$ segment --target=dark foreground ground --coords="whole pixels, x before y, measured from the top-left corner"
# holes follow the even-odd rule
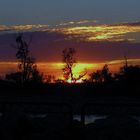
[[[34,140],[38,139],[43,140],[53,140],[57,139],[64,140],[78,139],[88,140],[92,139],[105,140],[116,140],[120,139],[124,140],[135,139],[140,139],[140,124],[139,120],[140,116],[140,86],[136,84],[121,84],[116,83],[114,84],[99,84],[101,85],[83,84],[72,85],[64,84],[50,84],[41,86],[31,85],[27,87],[17,86],[1,86],[0,95],[0,135],[1,135],[0,139],[11,140]],[[90,115],[101,116],[106,116],[105,118],[99,119],[89,123],[86,123],[85,117]],[[81,118],[79,120],[75,120],[75,115],[77,115]]]

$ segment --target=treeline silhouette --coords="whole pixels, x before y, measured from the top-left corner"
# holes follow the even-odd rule
[[[134,85],[139,91],[140,79],[140,66],[138,65],[128,65],[128,62],[126,56],[124,62],[124,64],[117,73],[111,73],[111,72],[107,64],[105,64],[101,70],[97,70],[89,74],[89,79],[86,79],[82,80],[82,78],[88,73],[85,71],[80,75],[77,77],[74,76],[73,69],[77,63],[77,61],[75,57],[76,51],[74,48],[71,48],[63,50],[62,55],[62,60],[65,65],[64,66],[62,70],[64,79],[65,80],[59,79],[56,80],[54,76],[52,75],[43,75],[38,69],[35,58],[32,57],[29,50],[30,42],[28,43],[24,40],[23,34],[19,33],[16,38],[16,46],[15,44],[16,52],[16,57],[18,62],[17,71],[17,72],[6,74],[5,79],[1,79],[0,82],[0,87],[3,88],[12,87],[16,88],[20,87],[25,88],[33,88],[31,87],[38,88],[46,88],[46,87],[50,88],[57,87],[56,89],[58,92],[58,88],[60,84],[61,85],[61,92],[66,90],[64,89],[66,88],[62,89],[64,87],[68,87],[72,87],[71,91],[75,90],[76,93],[75,87],[81,89],[84,87],[86,88],[82,91],[87,91],[85,90],[92,89],[100,89],[100,87],[103,91],[103,87],[113,88],[116,87],[120,88],[125,87],[124,91],[122,92],[128,91],[131,86],[133,90],[134,89]],[[82,82],[81,84],[77,84],[77,80],[81,80]],[[69,79],[70,81],[71,84],[67,84]]]

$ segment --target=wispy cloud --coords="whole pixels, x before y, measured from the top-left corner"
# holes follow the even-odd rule
[[[98,23],[98,21],[96,20],[82,20],[78,21],[73,21],[67,22],[63,22],[55,26],[74,26],[79,25],[77,26],[82,25],[88,25]]]
[[[1,32],[4,31],[2,32],[7,31],[40,31],[44,29],[45,27],[45,29],[49,27],[49,25],[43,25],[37,24],[39,25],[16,25],[12,26],[0,25],[0,30]]]
[[[118,26],[122,25],[127,26],[140,26],[140,22],[136,21],[138,22],[124,22],[116,24],[114,25]]]
[[[66,35],[68,35],[68,38],[65,39],[72,39],[74,38],[79,40],[90,41],[137,41],[134,33],[140,33],[140,24],[136,23],[130,23],[132,24],[126,23],[128,24],[112,25],[102,25],[84,26],[79,26],[63,28],[54,30],[52,31],[60,32]],[[133,33],[133,35],[131,37],[127,36],[131,33]]]
[[[64,35],[66,40],[77,39],[75,40],[82,41],[92,42],[97,41],[101,41],[120,42],[126,41],[133,42],[140,42],[140,39],[138,38],[138,34],[140,34],[140,22],[135,22],[131,23],[127,22],[115,24],[99,24],[98,21],[94,20],[82,20],[80,21],[75,21],[65,22],[54,26],[48,25],[22,25],[10,26],[0,25],[0,32],[9,31],[7,32],[20,31],[31,31],[50,32],[59,33]]]
[[[0,25],[0,31],[45,31],[50,30],[56,27],[61,28],[59,27],[73,26],[80,25],[78,26],[85,24],[83,25],[87,24],[91,24],[99,22],[96,20],[81,20],[79,21],[73,21],[67,22],[63,22],[57,25],[44,25],[40,24],[34,25],[36,24],[22,25],[13,25],[9,26],[5,25]]]

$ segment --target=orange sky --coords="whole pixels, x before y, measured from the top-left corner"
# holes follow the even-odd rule
[[[109,68],[110,68],[111,72],[117,72],[122,65],[124,64],[124,60],[113,60],[115,61],[111,61],[100,63],[76,63],[73,69],[74,76],[76,77],[80,74],[87,72],[86,76],[82,79],[88,78],[89,74],[92,72],[98,70],[96,69],[100,69],[104,66],[102,65],[108,64]],[[62,79],[63,77],[62,69],[64,65],[63,63],[55,62],[38,62],[37,65],[41,73],[42,71],[44,75],[54,75],[56,79]],[[3,77],[6,73],[16,72],[17,70],[17,62],[0,62],[0,72]],[[128,64],[140,64],[140,59],[128,59]]]
[[[12,47],[10,47],[15,45],[15,41],[16,33],[20,31],[20,32],[24,32],[24,38],[28,43],[32,36],[32,41],[30,47],[30,55],[37,59],[37,64],[40,71],[44,73],[44,75],[48,74],[55,75],[56,79],[58,78],[62,78],[62,70],[63,66],[62,61],[62,51],[67,48],[75,48],[76,52],[76,58],[78,63],[76,65],[74,69],[74,75],[76,76],[81,73],[87,71],[86,78],[89,73],[102,68],[104,64],[108,64],[112,72],[113,71],[117,71],[124,62],[124,55],[126,55],[129,60],[129,64],[140,64],[140,22],[130,22],[132,23],[127,22],[112,24],[100,24],[99,21],[93,20],[82,20],[78,21],[72,21],[51,26],[52,25],[39,25],[41,24],[33,25],[14,25],[12,26],[0,25],[0,75],[4,75],[7,73],[15,72],[17,69],[16,56],[15,58],[16,50]]]

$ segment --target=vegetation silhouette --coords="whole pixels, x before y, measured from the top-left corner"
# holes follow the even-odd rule
[[[6,76],[4,80],[0,79],[0,88],[7,90],[14,87],[14,88],[18,88],[19,85],[23,87],[27,87],[31,89],[31,93],[37,93],[31,88],[39,88],[39,93],[53,93],[57,94],[59,92],[62,94],[75,94],[79,93],[79,95],[90,96],[100,96],[105,95],[103,96],[112,95],[131,95],[133,92],[133,95],[138,95],[140,91],[139,84],[140,86],[140,66],[138,65],[130,65],[127,60],[127,58],[125,55],[124,59],[124,64],[120,69],[119,71],[115,73],[111,73],[109,67],[106,63],[101,70],[96,70],[89,74],[89,79],[84,80],[81,82],[84,76],[88,73],[87,72],[83,72],[79,75],[74,73],[74,69],[77,64],[76,53],[76,49],[74,48],[68,48],[63,50],[62,53],[62,58],[64,65],[63,69],[62,70],[64,78],[64,80],[62,79],[57,79],[52,75],[45,75],[45,76],[38,70],[35,58],[31,57],[30,49],[29,48],[31,41],[28,44],[27,42],[24,38],[23,34],[19,33],[16,38],[16,45],[15,47],[17,51],[16,53],[16,57],[18,62],[18,71],[14,73],[8,74],[6,74]],[[81,83],[77,84],[78,79]]]
[[[105,64],[102,69],[103,70],[98,70],[94,72],[89,75],[90,77],[89,81],[90,80],[92,82],[100,83],[104,82],[107,83],[105,82],[109,82],[113,81],[112,73],[110,71],[107,64]]]
[[[43,82],[43,74],[38,71],[37,66],[35,62],[35,59],[34,58],[30,56],[29,46],[29,42],[28,44],[24,39],[22,34],[20,33],[19,33],[16,39],[16,47],[17,51],[16,53],[16,57],[18,61],[18,72],[9,74],[6,75],[6,79],[9,80],[11,80],[17,83],[24,84],[31,82],[34,83],[39,83]]]
[[[63,55],[62,53],[63,61],[65,64],[64,68],[62,69],[63,71],[63,75],[65,79],[66,82],[70,77],[71,82],[72,81],[74,80],[73,71],[73,67],[75,66],[76,60],[74,57],[74,56],[76,52],[77,51],[73,48],[71,48],[63,50]]]
[[[52,83],[56,82],[55,77],[54,75],[44,75],[44,82],[47,83]]]
[[[118,80],[118,81],[127,83],[132,84],[139,84],[140,82],[140,66],[136,65],[135,66],[131,65],[129,66],[124,66],[120,68],[120,72],[115,75],[116,80]]]
[[[62,55],[63,61],[65,64],[63,70],[62,68],[63,72],[63,77],[65,78],[65,82],[67,82],[69,79],[71,83],[76,83],[77,80],[79,80],[86,75],[87,72],[85,72],[81,74],[77,77],[74,76],[73,69],[76,65],[77,62],[75,57],[76,51],[74,48],[71,48],[63,50]]]

